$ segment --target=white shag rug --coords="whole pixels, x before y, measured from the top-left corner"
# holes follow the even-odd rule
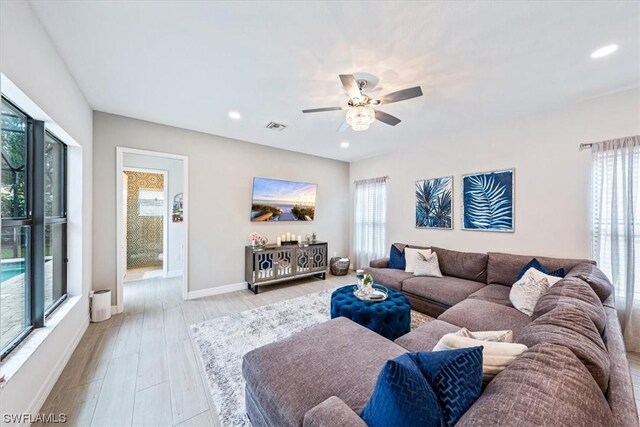
[[[245,411],[245,383],[241,370],[243,356],[251,350],[273,342],[281,340],[330,319],[330,296],[333,290],[327,290],[241,312],[233,315],[217,318],[197,324],[191,325],[192,338],[194,339],[208,383],[222,426],[251,426]],[[424,314],[412,311],[412,329],[432,319]]]

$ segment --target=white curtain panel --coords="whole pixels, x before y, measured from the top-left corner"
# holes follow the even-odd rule
[[[355,265],[357,269],[367,267],[371,260],[383,257],[385,253],[386,205],[386,177],[382,177],[361,181],[357,181],[355,190],[354,235],[354,243]]]
[[[640,214],[638,200],[640,196],[640,136],[633,136],[599,143],[592,145],[593,161],[593,224],[594,228],[593,241],[594,256],[599,266],[614,284],[616,304],[625,339],[625,344],[628,351],[640,351],[640,286],[637,282],[640,278]]]

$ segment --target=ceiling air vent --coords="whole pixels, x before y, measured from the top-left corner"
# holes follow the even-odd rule
[[[270,123],[266,125],[266,128],[278,131],[280,131],[284,130],[287,126],[283,124],[275,122],[270,122]]]

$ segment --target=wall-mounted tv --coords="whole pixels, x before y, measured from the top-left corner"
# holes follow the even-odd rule
[[[254,178],[253,183],[253,191],[251,211],[251,222],[300,221],[313,221],[315,214],[316,184],[264,178]]]

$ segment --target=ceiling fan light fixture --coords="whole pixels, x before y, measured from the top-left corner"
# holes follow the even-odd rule
[[[372,107],[360,105],[352,108],[347,112],[346,117],[346,121],[351,127],[354,131],[363,131],[368,129],[375,119],[375,111]]]

